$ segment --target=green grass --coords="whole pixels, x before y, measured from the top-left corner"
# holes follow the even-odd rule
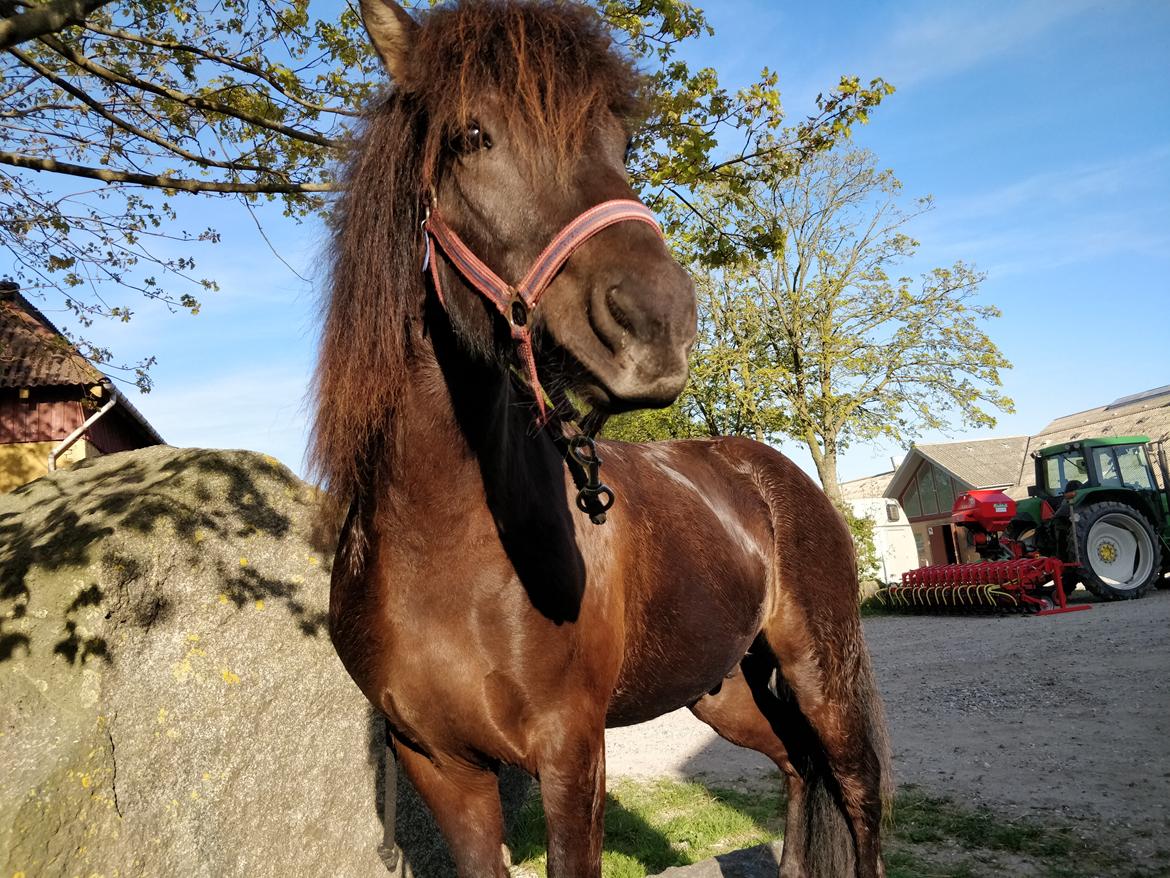
[[[1154,867],[1133,859],[1115,825],[1091,821],[1076,823],[1060,820],[1010,819],[985,808],[967,808],[943,798],[929,796],[911,787],[900,793],[895,804],[892,838],[887,841],[889,878],[921,878],[925,876],[945,876],[949,878],[990,875],[1030,875],[1039,878],[1096,878],[1100,876],[1127,878],[1170,876],[1170,866]],[[947,854],[940,863],[939,851]]]
[[[667,868],[695,863],[716,855],[774,840],[779,836],[782,828],[776,796],[751,796],[732,791],[710,790],[700,785],[665,781],[637,784],[627,781],[612,787],[607,795],[603,873],[608,878],[636,878],[657,873]],[[537,797],[526,806],[509,841],[514,861],[532,873],[545,876],[546,840],[542,808]]]
[[[1028,820],[1008,820],[988,810],[970,808],[908,788],[899,793],[885,843],[888,878],[986,878],[990,876],[1035,876],[1039,878],[1152,878],[1170,875],[1170,867],[1155,867],[1135,860],[1109,826]],[[673,866],[687,865],[726,852],[772,841],[782,836],[782,805],[779,793],[752,794],[668,781],[638,784],[626,780],[612,788],[607,798],[603,875],[607,878],[643,878]],[[537,796],[524,810],[509,840],[515,862],[528,874],[545,876],[546,853],[543,813]]]

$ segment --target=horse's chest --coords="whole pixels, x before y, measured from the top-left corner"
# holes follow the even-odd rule
[[[616,673],[616,659],[611,670],[593,667],[583,658],[580,637],[600,635],[601,626],[573,624],[569,619],[610,617],[593,603],[598,596],[572,584],[572,578],[527,571],[521,577],[514,562],[496,541],[463,540],[461,551],[435,551],[427,559],[406,555],[402,542],[383,550],[378,565],[367,571],[364,586],[368,598],[352,602],[352,610],[363,618],[354,628],[368,634],[366,642],[349,644],[349,649],[366,660],[346,663],[365,693],[390,719],[400,733],[428,751],[484,753],[524,765],[531,721],[543,710],[553,709],[568,694],[569,684]]]

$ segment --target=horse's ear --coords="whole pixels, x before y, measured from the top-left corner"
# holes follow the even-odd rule
[[[392,78],[399,82],[404,79],[409,68],[416,33],[419,26],[401,6],[393,0],[361,0],[360,5],[363,22],[372,43]]]

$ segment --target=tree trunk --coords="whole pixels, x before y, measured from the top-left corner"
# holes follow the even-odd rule
[[[828,498],[838,505],[842,502],[842,498],[839,486],[837,472],[837,455],[835,450],[829,450],[820,454],[814,454],[814,460],[822,486]]]

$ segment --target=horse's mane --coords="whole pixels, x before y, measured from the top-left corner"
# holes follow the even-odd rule
[[[325,322],[315,383],[316,412],[310,459],[315,474],[341,503],[348,503],[372,475],[371,470],[391,452],[393,414],[400,401],[421,326],[425,294],[418,232],[424,195],[443,168],[445,140],[468,123],[486,97],[504,98],[505,124],[525,148],[558,164],[577,152],[599,112],[607,107],[624,119],[637,113],[641,81],[630,62],[615,49],[604,26],[593,10],[574,4],[512,0],[465,0],[459,4],[439,7],[421,17],[408,74],[370,114],[345,172],[332,243],[332,287],[324,303]]]

